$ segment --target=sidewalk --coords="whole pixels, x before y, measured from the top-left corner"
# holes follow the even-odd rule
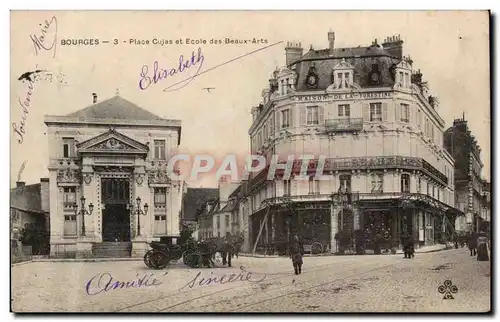
[[[144,258],[138,257],[129,257],[125,258],[77,258],[79,259],[71,258],[34,258],[30,261],[26,261],[18,263],[12,264],[12,267],[22,265],[33,262],[106,262],[129,261],[138,261],[142,262]],[[441,251],[446,249],[446,245],[442,244],[437,244],[439,245],[434,245],[421,247],[415,250],[415,253],[427,253]],[[278,258],[282,257],[285,258],[285,256],[271,255],[267,255],[257,254],[253,255],[250,253],[239,253],[239,256],[243,257],[266,258]],[[314,257],[337,256],[352,256],[356,254],[337,255],[332,253],[317,254],[319,255],[304,254],[304,257]],[[397,250],[396,255],[403,254],[403,250]],[[366,253],[365,255],[374,255],[372,250],[370,253]],[[381,255],[394,255],[390,253],[380,254]]]
[[[439,244],[435,245],[425,246],[415,249],[415,253],[427,253],[441,251],[447,249],[445,244]],[[257,254],[253,255],[250,253],[239,253],[239,256],[246,257],[267,258],[271,258],[284,257],[286,256],[271,255],[267,255]],[[332,253],[324,253],[322,254],[314,255],[308,254],[304,254],[304,257],[308,257],[339,256],[344,256],[357,255],[355,254],[351,254],[339,255]],[[404,254],[403,250],[398,249],[395,254]],[[366,255],[374,255],[372,251],[365,254]],[[395,255],[390,253],[379,254],[382,255]]]

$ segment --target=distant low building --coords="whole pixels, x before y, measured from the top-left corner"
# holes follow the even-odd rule
[[[214,231],[221,223],[214,223],[214,215],[219,209],[220,211],[220,206],[218,196],[207,201],[206,202],[198,213],[197,219],[198,221],[198,235],[199,239],[206,239],[214,237],[217,237],[217,234],[214,235]]]
[[[207,201],[216,199],[218,196],[218,188],[187,188],[183,196],[183,199],[181,215],[181,225],[195,225],[197,230],[193,234],[196,239],[199,239],[199,230],[198,215],[204,208]]]
[[[205,205],[201,211],[199,211],[198,219],[199,233],[200,238],[224,237],[233,233],[234,213],[236,210],[238,205],[232,193],[238,188],[239,183],[221,181],[217,190],[217,195],[211,199],[206,201]]]
[[[44,233],[48,236],[49,228],[49,178],[42,178],[40,183],[27,185],[23,182],[17,182],[17,187],[10,190],[10,229],[11,235],[10,239],[14,257],[17,249],[20,251],[22,246],[30,246],[32,254],[48,254],[48,238],[46,244],[43,243],[43,236],[39,236],[22,241],[22,233],[23,229],[27,229]]]

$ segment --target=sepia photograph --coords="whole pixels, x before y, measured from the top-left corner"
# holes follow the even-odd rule
[[[10,312],[17,313],[492,313],[491,94],[490,12],[486,10],[358,11],[159,11],[11,10],[10,15],[10,217]]]

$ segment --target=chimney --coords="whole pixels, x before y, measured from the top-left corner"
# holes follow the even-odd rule
[[[328,33],[329,49],[329,55],[332,56],[334,51],[335,36],[335,32],[334,32],[330,30]]]
[[[286,61],[286,65],[289,67],[302,58],[303,50],[303,49],[300,42],[299,43],[291,42],[287,42],[287,46],[285,47]]]
[[[17,181],[16,183],[16,187],[19,188],[25,187],[25,182],[21,181]]]
[[[96,93],[92,93],[93,99],[93,104],[96,104],[97,102],[97,94]]]
[[[384,40],[382,47],[386,50],[393,56],[402,59],[403,57],[403,42],[401,39],[400,35],[396,35],[398,36],[389,36],[386,38]]]

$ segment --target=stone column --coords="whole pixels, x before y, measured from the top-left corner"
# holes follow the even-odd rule
[[[93,167],[90,158],[83,158],[81,173],[82,175],[82,181],[81,186],[78,187],[79,191],[77,195],[78,213],[77,217],[78,227],[78,233],[79,237],[77,241],[76,250],[76,258],[89,258],[93,257],[92,250],[92,244],[98,240],[96,234],[96,222],[95,218],[97,209],[96,205],[95,190],[96,191]],[[80,211],[90,211],[89,206],[92,202],[94,206],[93,212],[89,215],[81,215]],[[85,205],[83,209],[79,199],[83,196],[85,199]],[[83,221],[85,221],[85,236],[82,236],[82,229]]]
[[[338,213],[339,209],[332,202],[331,207],[331,212],[330,210],[331,219],[331,252],[336,254],[337,250],[337,243],[335,237],[335,236],[338,232],[339,229],[338,224]]]
[[[172,236],[174,244],[180,235],[180,219],[181,221],[180,215],[182,200],[182,189],[180,181],[174,181],[172,185],[169,190],[170,198],[170,208],[167,204],[167,222],[170,222],[167,232],[169,236]]]
[[[418,227],[418,215],[415,207],[410,209],[412,221],[412,236],[414,240],[414,242],[418,245],[419,243],[417,242],[419,238]]]
[[[360,210],[358,206],[355,206],[352,208],[353,212],[354,219],[353,224],[353,229],[355,230],[360,229],[360,217],[361,215]]]
[[[245,245],[244,252],[251,253],[254,241],[253,234],[252,210],[251,203],[250,199],[247,199],[247,201],[244,206],[244,211],[246,212],[247,216],[247,230],[245,238]]]
[[[53,170],[50,170],[50,175],[49,184],[50,188],[49,192],[50,200],[50,255],[55,256],[57,252],[61,252],[60,247],[57,245],[64,242],[64,213],[62,201],[63,188],[57,185],[57,171]]]
[[[154,218],[154,205],[152,202],[151,192],[153,189],[148,186],[148,180],[146,176],[144,165],[136,165],[131,180],[131,200],[130,202],[134,204],[133,213],[129,213],[131,226],[132,248],[132,257],[142,257],[149,248],[147,242],[151,240],[152,235],[150,218]],[[140,215],[140,236],[138,233],[138,214],[134,214],[137,210],[136,198],[141,197],[140,209],[144,211],[144,205],[147,203],[149,207],[146,215]]]
[[[275,245],[275,237],[276,233],[275,224],[275,212],[272,212],[271,217],[271,244]],[[276,248],[274,245],[274,253],[276,252]]]
[[[397,211],[395,211],[393,210],[391,216],[392,214],[392,228],[391,226],[392,233],[392,237],[393,243],[398,245],[399,248],[400,239],[399,236],[399,217]]]
[[[97,230],[98,216],[100,207],[100,203],[97,197],[97,189],[96,180],[92,166],[85,164],[86,158],[84,158],[84,164],[82,170],[82,176],[81,195],[86,199],[85,205],[85,209],[88,210],[91,202],[94,206],[93,211],[91,215],[86,215],[85,217],[86,239],[95,241],[95,242],[99,241],[100,234],[98,228]],[[81,210],[79,203],[79,210]]]

